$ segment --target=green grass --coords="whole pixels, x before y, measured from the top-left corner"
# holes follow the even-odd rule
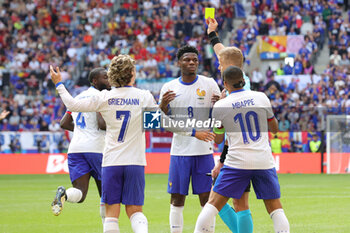
[[[99,214],[99,199],[94,182],[92,182],[86,201],[81,204],[66,203],[62,214],[57,217],[53,216],[50,209],[50,205],[58,185],[70,186],[69,175],[1,175],[0,180],[0,233],[25,232],[33,232],[38,233],[43,232],[62,232],[66,233],[79,232],[83,233],[94,232],[102,232],[102,226]],[[279,176],[282,193],[282,203],[291,226],[291,232],[310,233],[318,233],[327,232],[331,233],[350,232],[350,175],[320,175],[286,174]],[[167,175],[146,175],[146,197],[144,210],[149,222],[149,233],[169,232],[168,221],[170,195],[166,193]],[[254,232],[274,232],[272,222],[265,209],[262,201],[257,201],[253,192],[250,196],[250,205],[253,216],[254,226]],[[199,202],[197,196],[189,195],[186,201],[184,212],[184,232],[193,232],[196,220],[200,211]],[[119,221],[121,233],[132,232],[129,221],[123,208]],[[229,232],[219,217],[217,217],[216,232]]]

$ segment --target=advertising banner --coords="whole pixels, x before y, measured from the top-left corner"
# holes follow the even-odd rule
[[[66,154],[0,154],[0,174],[68,174],[67,156]],[[283,153],[279,154],[274,154],[276,165],[276,169],[278,173],[290,173],[317,174],[321,172],[321,157],[319,153]],[[146,153],[147,162],[146,173],[151,174],[167,174],[169,169],[170,157],[169,153]],[[216,161],[220,158],[217,154],[214,157]]]

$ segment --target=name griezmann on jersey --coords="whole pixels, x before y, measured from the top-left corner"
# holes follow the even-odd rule
[[[139,105],[139,99],[133,98],[126,98],[128,99],[120,98],[110,98],[112,99],[108,99],[108,105]]]

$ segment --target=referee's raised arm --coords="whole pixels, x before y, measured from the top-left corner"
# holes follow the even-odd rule
[[[218,56],[220,51],[225,48],[225,47],[220,40],[217,33],[216,32],[217,26],[218,28],[218,22],[215,20],[217,19],[209,18],[206,21],[206,22],[208,26],[207,32],[210,42],[211,43],[216,54]]]

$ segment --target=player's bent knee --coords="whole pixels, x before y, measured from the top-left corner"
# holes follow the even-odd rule
[[[205,192],[207,193],[203,193],[199,194],[199,197],[201,206],[203,206],[208,202],[210,194],[210,192]]]
[[[127,215],[129,218],[130,219],[132,215],[138,212],[142,212],[142,206],[136,205],[126,205],[125,208]]]
[[[184,206],[185,201],[186,197],[185,195],[177,194],[171,194],[171,203],[174,207],[175,206],[179,207]]]
[[[83,203],[85,201],[87,194],[87,192],[82,192],[83,195],[82,196],[79,202],[77,203]]]
[[[282,205],[280,201],[280,199],[266,199],[268,200],[264,200],[265,206],[268,213],[271,214],[274,210],[281,209],[282,209]]]

